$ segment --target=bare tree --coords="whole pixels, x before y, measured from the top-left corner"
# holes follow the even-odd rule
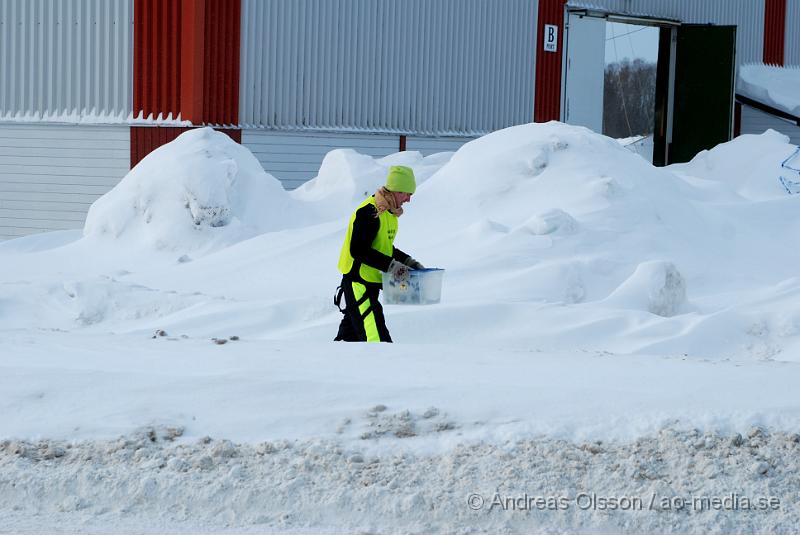
[[[656,78],[656,64],[646,62],[638,58],[632,61],[627,59],[607,65],[605,70],[604,93],[603,133],[611,137],[620,138],[636,135],[647,135],[652,134],[654,127],[655,86]]]

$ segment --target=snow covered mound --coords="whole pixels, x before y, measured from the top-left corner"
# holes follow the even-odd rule
[[[200,336],[225,334],[220,327],[258,338],[329,341],[341,317],[329,298],[340,277],[335,266],[348,217],[354,205],[383,182],[386,168],[395,163],[413,166],[420,184],[401,219],[396,245],[430,267],[446,268],[441,307],[387,307],[389,328],[398,341],[570,349],[585,348],[618,352],[792,359],[800,344],[799,278],[800,249],[792,246],[800,232],[800,197],[780,190],[779,179],[792,170],[780,166],[797,148],[776,132],[741,137],[703,153],[688,164],[657,168],[613,140],[584,128],[555,122],[515,126],[467,143],[458,152],[424,158],[418,153],[400,153],[378,159],[345,150],[331,151],[314,181],[290,194],[263,171],[247,149],[210,130],[195,130],[150,155],[91,210],[84,239],[49,250],[37,240],[0,248],[0,280],[8,285],[0,310],[9,326],[148,332],[160,327]]]
[[[691,192],[668,174],[626,150],[614,140],[597,134],[585,128],[552,122],[544,124],[525,124],[495,132],[464,145],[453,157],[450,162],[423,187],[415,200],[426,208],[443,202],[458,209],[446,212],[446,218],[468,225],[483,218],[497,222],[513,231],[534,215],[559,210],[565,215],[576,219],[602,211],[615,220],[624,219],[625,224],[635,219],[640,223],[670,216],[673,210],[680,211],[680,219],[692,211],[686,194]]]
[[[210,128],[188,130],[172,142],[155,150],[130,171],[115,188],[95,202],[90,208],[84,229],[84,236],[110,237],[127,245],[144,245],[158,249],[177,250],[211,249],[237,242],[267,231],[290,227],[297,224],[299,213],[291,210],[290,199],[277,179],[266,173],[251,152],[225,135]]]
[[[669,169],[694,177],[701,177],[709,181],[706,186],[713,185],[721,194],[728,190],[746,199],[757,201],[787,197],[787,184],[800,183],[800,172],[796,171],[800,166],[800,157],[791,158],[798,148],[789,142],[789,137],[771,129],[760,135],[743,135],[713,148],[699,153],[688,163],[671,165]],[[789,167],[782,167],[782,162],[786,162]]]
[[[295,200],[307,202],[307,209],[315,212],[317,218],[326,219],[340,218],[377,189],[384,184],[389,168],[394,165],[404,165],[413,169],[418,187],[448,162],[453,153],[449,152],[436,153],[426,157],[415,151],[407,151],[395,153],[382,158],[376,158],[348,149],[334,149],[325,156],[317,176],[302,185],[290,193]]]
[[[669,317],[681,312],[686,306],[686,284],[682,276],[675,266],[668,262],[652,261],[638,265],[632,276],[625,281],[605,300],[606,304],[611,304],[626,308],[645,310],[658,316]]]
[[[657,169],[616,142],[582,127],[553,123],[516,126],[484,136],[463,146],[445,167],[420,188],[407,217],[413,244],[432,234],[442,239],[431,252],[420,253],[423,262],[457,268],[460,263],[467,269],[497,270],[496,275],[472,285],[476,293],[485,284],[487,296],[573,303],[604,298],[629,278],[639,264],[658,259],[680,266],[677,256],[686,251],[685,236],[694,236],[697,243],[705,238],[693,230],[709,226],[693,201],[699,194],[690,186],[663,169]],[[647,303],[650,285],[635,284]],[[642,246],[648,238],[652,245]]]

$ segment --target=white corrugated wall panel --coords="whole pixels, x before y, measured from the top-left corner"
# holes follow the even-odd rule
[[[244,126],[277,129],[315,129],[420,134],[478,134],[533,120],[536,0],[406,0],[402,2],[390,0],[242,0],[240,121]]]
[[[800,66],[800,0],[787,0],[787,12],[786,17],[785,54],[784,63],[787,65]]]
[[[406,149],[409,151],[415,151],[420,152],[423,156],[427,156],[441,152],[455,152],[465,144],[475,138],[455,137],[423,137],[409,136],[407,139]]]
[[[69,121],[110,118],[125,119],[130,115],[132,106],[132,0],[1,0],[0,8],[0,120],[12,120],[20,118]]]
[[[775,130],[789,136],[791,143],[796,145],[800,145],[800,128],[796,124],[779,118],[746,105],[742,105],[741,130],[741,134],[760,134],[769,129]]]
[[[594,7],[621,14],[642,15],[679,20],[686,23],[729,25],[737,25],[737,64],[761,62],[763,57],[763,39],[765,0],[590,0],[586,1],[571,0],[567,3],[571,6]],[[789,0],[790,3],[798,0]]]
[[[287,190],[295,188],[317,175],[321,164],[326,154],[332,150],[342,148],[349,148],[376,158],[399,152],[399,136],[393,135],[312,132],[281,132],[258,129],[247,129],[242,131],[242,144],[253,153],[267,172],[279,179]]]
[[[114,187],[129,170],[130,154],[130,129],[126,126],[92,126],[25,124],[0,124],[0,240],[44,231],[82,228],[91,203]]]

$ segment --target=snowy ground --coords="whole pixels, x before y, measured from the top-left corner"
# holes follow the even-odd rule
[[[315,180],[289,195],[244,148],[209,130],[193,131],[150,155],[91,210],[84,231],[47,234],[0,243],[0,533],[493,533],[790,532],[800,519],[798,485],[800,345],[799,198],[782,188],[782,162],[797,149],[776,132],[738,138],[683,165],[658,170],[614,141],[580,128],[550,123],[511,128],[472,142],[454,154],[401,153],[378,160],[346,150],[330,152]],[[447,268],[441,305],[386,307],[395,345],[331,343],[340,316],[330,301],[338,280],[335,264],[347,214],[397,163],[414,166],[421,184],[400,223],[397,245],[428,265]]]

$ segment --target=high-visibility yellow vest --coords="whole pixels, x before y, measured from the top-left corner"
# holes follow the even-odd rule
[[[380,225],[378,232],[371,245],[372,248],[390,257],[393,252],[393,243],[398,227],[397,217],[386,209],[378,217]],[[356,208],[350,218],[346,235],[341,251],[338,266],[341,273],[349,275],[355,262],[351,254],[350,248],[354,221],[358,210],[369,204],[375,206],[374,196],[370,196]],[[375,268],[361,263],[358,274],[363,281],[382,283],[382,272]]]

